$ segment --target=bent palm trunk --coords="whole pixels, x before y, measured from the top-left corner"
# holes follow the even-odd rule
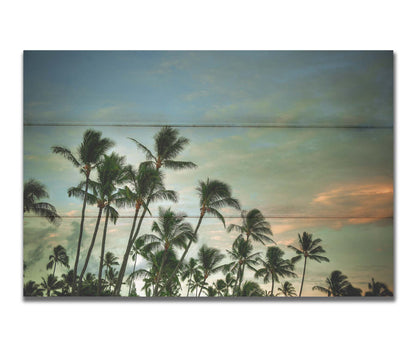
[[[105,224],[104,226],[102,242],[101,249],[101,254],[99,268],[98,278],[97,295],[99,296],[101,293],[101,285],[102,273],[104,257],[105,247],[106,235],[108,223],[109,215],[109,209],[107,209],[106,214]]]
[[[89,173],[86,174],[86,179],[85,192],[82,210],[81,214],[80,229],[76,255],[74,267],[74,276],[72,284],[72,294],[74,295],[76,291],[76,285],[77,271],[79,259],[82,240],[83,231],[85,215],[85,211],[86,207],[88,190],[89,182]]]
[[[81,285],[82,279],[86,271],[89,261],[95,242],[95,241],[98,231],[101,219],[102,213],[103,208],[100,207],[99,212],[98,214],[95,228],[91,241],[87,254],[85,262],[83,268],[79,277],[79,285]]]
[[[299,295],[299,297],[301,297],[303,286],[305,274],[306,266],[307,257],[305,257],[304,263],[304,267],[303,272],[301,284]]]

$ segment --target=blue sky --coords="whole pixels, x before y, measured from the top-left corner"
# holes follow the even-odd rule
[[[68,217],[80,214],[81,202],[67,196],[66,189],[80,181],[78,171],[62,158],[51,153],[50,146],[61,145],[74,149],[79,144],[86,126],[28,126],[35,124],[88,124],[116,142],[115,151],[126,156],[128,162],[135,166],[145,158],[127,137],[133,137],[151,148],[157,127],[100,127],[100,124],[265,125],[269,128],[199,128],[179,127],[180,133],[190,139],[190,144],[181,155],[181,159],[196,162],[198,169],[166,173],[166,186],[180,193],[180,202],[172,207],[193,216],[198,214],[197,198],[194,189],[199,179],[210,177],[228,182],[245,209],[258,208],[270,219],[275,241],[290,255],[294,255],[285,247],[295,241],[297,233],[308,231],[321,238],[331,260],[330,264],[314,264],[309,267],[305,285],[305,295],[321,295],[311,290],[313,285],[321,284],[331,271],[338,269],[346,273],[354,284],[364,289],[372,276],[393,288],[393,219],[393,156],[393,69],[391,52],[24,52],[24,123],[24,179],[35,178],[46,184],[52,202],[61,214]],[[58,229],[39,219],[24,218],[24,257],[30,264],[25,277],[37,280],[46,275],[45,261],[53,246],[61,244],[74,254],[78,218],[67,218]],[[203,225],[199,242],[225,250],[230,247],[234,235],[227,234],[221,224],[208,219]],[[110,228],[108,249],[121,256],[130,221],[124,218]],[[83,247],[87,247],[97,208],[92,206],[87,209],[86,237]],[[238,223],[238,213],[225,209],[228,223]],[[98,257],[98,244],[89,270],[94,271]],[[368,129],[338,128],[343,126],[374,126]],[[121,210],[121,215],[130,216],[133,211]],[[198,246],[194,246],[189,254],[195,255]],[[299,128],[283,128],[292,125],[303,126]],[[292,281],[298,289],[299,278]],[[328,219],[304,217],[334,217]]]

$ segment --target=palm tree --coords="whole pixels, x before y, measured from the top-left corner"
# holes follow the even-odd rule
[[[369,291],[365,292],[365,296],[393,296],[393,292],[388,289],[387,285],[381,282],[376,282],[373,277],[368,285]]]
[[[38,202],[37,200],[44,198],[49,198],[49,196],[44,185],[38,181],[31,179],[24,183],[23,204],[23,213],[32,212],[39,216],[44,217],[50,222],[58,226],[62,218],[58,214],[54,206],[46,202]]]
[[[241,211],[241,216],[243,223],[241,226],[233,224],[230,224],[227,229],[228,232],[235,230],[239,232],[241,237],[244,235],[248,241],[250,237],[255,241],[263,244],[263,246],[266,242],[271,243],[275,243],[275,241],[267,235],[273,236],[269,222],[268,224],[261,212],[257,209],[253,209],[248,212],[246,211]]]
[[[295,246],[289,245],[288,247],[296,252],[297,256],[292,258],[292,262],[296,262],[300,260],[303,255],[304,259],[304,265],[301,284],[299,295],[301,297],[305,275],[306,265],[308,258],[315,261],[320,262],[324,261],[329,263],[329,259],[323,256],[318,255],[326,252],[319,244],[322,240],[318,238],[318,239],[313,240],[312,235],[305,232],[302,235],[298,234],[298,240],[299,248],[293,247]]]
[[[65,295],[70,295],[70,290],[73,282],[74,276],[74,272],[72,269],[67,272],[69,273],[65,273],[61,275],[63,284],[62,290],[62,294]]]
[[[104,261],[106,237],[109,218],[115,225],[118,218],[118,212],[112,205],[112,203],[118,203],[119,200],[123,200],[117,190],[116,185],[123,183],[126,179],[126,173],[124,167],[125,157],[120,156],[113,152],[110,156],[104,155],[104,160],[97,166],[98,182],[105,184],[103,188],[106,201],[106,205],[104,209],[106,213],[105,221],[101,246],[101,252],[98,275],[98,280],[97,295],[100,295],[101,286],[102,272]]]
[[[68,265],[69,259],[67,255],[64,247],[60,245],[57,246],[53,248],[53,254],[49,256],[49,261],[47,264],[46,269],[48,270],[53,268],[53,272],[52,275],[55,276],[56,265],[59,264],[67,268],[69,268],[69,263]]]
[[[206,283],[207,278],[212,274],[214,274],[224,268],[218,264],[223,260],[225,256],[221,254],[219,250],[215,248],[209,248],[204,244],[199,250],[198,255],[198,259],[201,265],[201,268],[203,272],[204,277],[203,284],[199,292],[198,297],[200,296],[202,291],[203,287]]]
[[[295,297],[296,295],[296,291],[292,283],[285,281],[282,286],[278,288],[277,292],[280,293],[286,297]]]
[[[229,296],[229,289],[234,287],[236,283],[236,279],[231,273],[227,273],[225,278],[224,281],[226,285],[225,292],[225,296]]]
[[[120,195],[119,201],[117,202],[119,206],[134,206],[135,210],[135,215],[133,219],[133,222],[120,270],[119,278],[114,291],[114,295],[119,295],[122,283],[127,266],[128,261],[131,250],[138,236],[146,212],[150,212],[148,207],[151,202],[162,200],[177,201],[177,196],[176,192],[170,190],[166,190],[163,181],[163,176],[161,172],[145,165],[140,165],[138,170],[135,170],[128,166],[126,172],[127,183],[131,184],[132,190],[127,186],[119,191]],[[143,210],[136,228],[136,222],[140,208],[143,208]]]
[[[204,284],[205,282],[203,272],[202,272],[199,267],[195,272],[192,279],[190,287],[191,292],[194,292],[196,298],[198,295],[198,291],[200,288],[204,289]]]
[[[243,285],[241,291],[241,296],[246,297],[244,296],[253,297],[259,297],[264,296],[264,293],[258,283],[251,281],[246,281]]]
[[[189,241],[175,270],[172,275],[172,280],[179,268],[182,264],[186,255],[188,252],[193,241],[197,239],[197,234],[205,214],[211,215],[221,220],[225,229],[225,220],[221,213],[218,210],[219,208],[230,207],[240,210],[240,205],[238,200],[232,197],[231,188],[229,185],[218,180],[210,180],[209,178],[205,181],[199,181],[199,185],[196,189],[198,193],[200,201],[200,216],[196,227],[193,233],[192,237]],[[167,283],[171,280],[170,278]]]
[[[42,278],[42,280],[41,287],[45,290],[47,291],[47,296],[49,297],[52,291],[55,295],[57,294],[57,290],[62,288],[64,285],[63,281],[58,280],[57,277],[56,277],[51,274],[49,274],[47,278],[48,279]]]
[[[76,255],[74,267],[74,281],[72,286],[74,292],[75,286],[75,281],[77,277],[77,272],[84,226],[85,212],[87,201],[87,196],[89,184],[89,178],[92,171],[100,161],[105,152],[114,146],[114,142],[107,138],[101,138],[102,133],[88,128],[83,135],[83,141],[78,147],[75,156],[70,150],[65,147],[59,146],[53,146],[52,149],[53,152],[61,155],[72,163],[76,168],[80,169],[81,173],[85,176],[85,194],[82,208],[79,235]]]
[[[214,297],[218,295],[219,294],[218,290],[214,287],[213,286],[209,286],[206,288],[206,292],[205,292],[207,297]]]
[[[160,277],[164,267],[168,251],[174,247],[185,248],[188,240],[192,238],[193,229],[189,223],[184,222],[186,215],[184,214],[175,214],[170,208],[168,209],[159,208],[159,217],[158,222],[154,222],[152,226],[152,230],[156,235],[152,234],[148,234],[144,236],[147,240],[151,240],[153,242],[157,242],[163,250],[163,255],[160,267],[156,281],[154,295],[158,294],[158,288]]]
[[[257,278],[262,277],[265,284],[272,282],[270,296],[273,296],[274,288],[274,283],[279,281],[279,277],[283,278],[286,277],[297,277],[297,275],[293,272],[294,268],[294,264],[289,260],[283,259],[284,253],[278,246],[267,247],[266,260],[260,260],[263,267],[257,270],[255,276]]]
[[[175,170],[181,170],[187,168],[196,168],[197,166],[191,162],[173,160],[184,150],[185,145],[189,144],[189,139],[183,137],[179,137],[179,131],[169,126],[164,126],[154,137],[155,142],[154,145],[154,154],[145,146],[133,138],[128,138],[135,142],[139,149],[145,153],[147,161],[143,163],[147,166],[151,166],[158,170],[162,167]]]
[[[107,272],[106,270],[106,277],[110,291],[114,288],[117,282],[119,272],[112,267],[110,265]]]
[[[325,282],[327,287],[319,286],[314,286],[311,290],[318,290],[328,295],[326,296],[343,296],[348,287],[352,285],[348,280],[346,275],[342,274],[340,270],[336,270],[331,273],[329,277],[327,277]]]
[[[218,279],[213,285],[219,296],[227,296],[228,294],[228,290],[226,282],[222,279]]]
[[[39,284],[38,284],[33,281],[29,281],[24,284],[23,296],[43,296],[43,291],[39,286]]]
[[[191,283],[193,278],[195,274],[199,269],[199,265],[197,260],[191,257],[189,261],[189,262],[184,264],[184,268],[181,274],[181,278],[183,282],[184,281],[188,278],[188,282],[187,286],[188,288],[186,297],[187,296],[188,298],[191,288]]]
[[[131,257],[132,255],[132,259],[134,262],[133,271],[131,272],[135,273],[138,256],[142,256],[143,258],[148,260],[149,258],[149,253],[156,245],[156,243],[154,243],[146,244],[146,239],[142,236],[136,239],[134,243],[130,252]],[[129,280],[129,295],[130,295],[132,291],[132,287],[134,284],[133,280]]]
[[[118,258],[111,252],[106,252],[103,263],[103,266],[107,267],[106,268],[105,277],[107,277],[107,273],[112,266],[119,265],[118,260],[117,262]]]
[[[259,256],[261,252],[253,253],[253,246],[251,242],[242,238],[237,238],[233,244],[231,251],[227,250],[228,254],[232,260],[232,262],[225,265],[224,268],[225,271],[230,271],[233,273],[237,272],[236,286],[234,286],[233,295],[239,295],[243,278],[244,276],[245,266],[246,266],[253,271],[256,272],[254,265],[257,265],[260,259]]]

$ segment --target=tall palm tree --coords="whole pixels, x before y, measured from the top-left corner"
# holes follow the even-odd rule
[[[98,213],[94,230],[87,253],[85,261],[83,267],[79,276],[79,283],[81,283],[88,266],[98,232],[102,216],[103,211],[107,204],[106,198],[105,193],[106,195],[105,187],[106,189],[106,184],[102,182],[94,181],[90,180],[90,184],[92,187],[92,193],[85,193],[84,189],[85,189],[86,182],[81,182],[78,186],[69,188],[68,191],[68,197],[79,197],[83,199],[87,196],[87,204],[96,204],[98,208]]]
[[[255,276],[257,278],[262,277],[265,284],[272,282],[270,296],[274,296],[274,286],[275,282],[279,282],[279,278],[290,277],[297,277],[297,275],[293,272],[294,268],[294,264],[289,260],[283,259],[284,253],[278,246],[267,247],[266,257],[265,260],[261,260],[262,267],[256,271]]]
[[[117,210],[112,205],[113,203],[118,204],[118,201],[123,199],[118,192],[116,186],[122,183],[126,180],[126,175],[124,165],[125,161],[125,157],[120,156],[113,152],[110,156],[104,155],[104,160],[97,166],[98,180],[99,182],[103,182],[106,201],[106,205],[104,209],[106,212],[101,247],[101,251],[98,275],[97,295],[100,295],[102,274],[102,268],[103,270],[105,251],[106,237],[109,219],[115,224],[116,224],[119,215]]]
[[[179,170],[187,168],[194,168],[198,167],[194,163],[185,161],[178,161],[174,160],[184,149],[187,144],[189,144],[189,139],[179,136],[179,131],[169,126],[164,126],[154,137],[155,142],[154,145],[154,154],[145,146],[133,138],[128,138],[135,142],[139,149],[145,153],[147,161],[143,163],[147,166],[151,166],[157,169],[157,170],[163,167],[170,169]]]
[[[311,290],[317,290],[324,293],[328,296],[343,296],[348,287],[352,285],[348,280],[346,275],[342,274],[340,270],[336,270],[331,273],[329,277],[325,279],[326,287],[320,286],[314,286]]]
[[[45,202],[38,202],[38,199],[49,198],[49,196],[44,185],[38,181],[33,179],[31,179],[24,183],[23,204],[23,213],[32,212],[39,216],[44,217],[50,222],[58,226],[62,218],[58,214],[55,207],[49,203]]]
[[[232,260],[232,262],[225,265],[224,268],[225,271],[230,271],[233,273],[237,272],[236,286],[234,286],[233,295],[239,295],[244,274],[245,268],[246,266],[253,271],[256,272],[254,265],[257,265],[260,259],[260,252],[253,253],[253,246],[251,242],[243,238],[237,238],[233,244],[231,251],[227,250],[228,255]]]
[[[200,290],[198,296],[198,298],[201,294],[203,287],[206,283],[207,278],[212,274],[214,274],[224,268],[218,264],[224,259],[225,255],[221,254],[219,249],[214,248],[210,248],[204,244],[199,250],[198,255],[198,259],[201,265],[201,268],[203,272],[204,278],[203,285]]]
[[[329,259],[323,256],[318,255],[326,252],[319,244],[322,240],[318,238],[318,239],[313,240],[312,234],[304,232],[302,235],[298,234],[298,248],[294,246],[290,245],[288,247],[296,252],[298,255],[292,258],[292,262],[296,262],[300,260],[303,255],[304,259],[304,265],[301,284],[299,295],[301,297],[305,275],[307,259],[310,259],[321,263],[322,261],[329,262]]]
[[[235,230],[239,232],[241,237],[245,236],[247,241],[251,237],[254,241],[262,243],[264,245],[266,242],[275,244],[275,241],[269,237],[273,235],[270,225],[265,219],[261,212],[257,209],[253,209],[249,211],[241,211],[241,217],[244,223],[240,226],[235,224],[230,224],[227,229],[228,232]]]
[[[119,278],[114,291],[114,295],[119,295],[122,283],[127,266],[131,250],[138,236],[145,215],[149,210],[149,204],[156,201],[165,200],[177,202],[177,193],[171,190],[166,190],[163,181],[163,176],[161,172],[145,165],[140,165],[137,171],[128,166],[126,172],[127,183],[131,185],[131,189],[127,186],[119,191],[121,197],[118,202],[118,206],[134,206],[135,210],[135,215],[121,266]],[[136,223],[140,208],[142,208],[142,212],[136,228]]]
[[[81,173],[85,176],[85,194],[82,208],[79,235],[74,267],[74,281],[72,286],[74,292],[75,286],[75,281],[77,277],[77,272],[84,226],[85,212],[87,201],[87,195],[89,184],[89,180],[91,172],[100,161],[105,152],[114,146],[114,142],[107,138],[101,138],[102,133],[91,129],[84,131],[82,143],[77,148],[74,155],[68,148],[61,146],[53,146],[52,149],[53,153],[59,154],[72,163],[76,168],[80,169]]]
[[[43,292],[42,288],[40,288],[39,284],[38,284],[33,281],[29,281],[24,284],[23,295],[26,296],[43,296]]]
[[[159,210],[159,215],[158,222],[155,221],[152,226],[152,231],[156,234],[149,234],[145,235],[146,239],[150,240],[150,241],[159,243],[160,248],[163,249],[163,255],[158,274],[159,274],[156,281],[154,295],[158,294],[158,288],[160,277],[164,267],[168,251],[174,247],[185,248],[188,240],[192,238],[193,229],[191,225],[184,221],[186,214],[177,214],[170,209],[164,209],[160,207]]]
[[[179,136],[178,130],[168,126],[164,126],[154,137],[155,142],[154,147],[155,153],[153,154],[145,145],[132,138],[128,138],[137,144],[138,149],[144,152],[146,157],[146,161],[142,163],[144,167],[153,168],[159,173],[160,168],[164,167],[170,169],[179,170],[187,168],[194,168],[198,167],[193,162],[180,161],[174,160],[184,149],[187,144],[189,144],[189,139]],[[171,191],[166,191],[165,196],[153,193],[155,189],[161,191],[165,190],[162,181],[162,176],[159,176],[159,180],[154,178],[153,181],[139,186],[145,190],[146,194],[142,194],[140,199],[136,199],[136,214],[133,220],[133,224],[126,250],[120,270],[120,274],[119,279],[114,291],[114,295],[119,295],[123,278],[132,246],[139,233],[142,222],[148,208],[148,203],[162,199],[176,201],[176,196],[170,195]],[[134,230],[138,212],[140,205],[144,207],[137,227],[135,233]],[[136,193],[138,188],[135,185]]]
[[[373,277],[368,285],[369,291],[365,292],[365,296],[393,296],[393,291],[389,290],[386,284],[381,282],[376,282]]]
[[[50,273],[47,277],[47,279],[43,278],[42,279],[41,287],[47,292],[47,296],[49,297],[52,291],[55,295],[57,294],[57,290],[61,289],[64,285],[63,281],[57,279],[57,277],[56,277],[51,274]]]
[[[292,283],[285,281],[282,285],[282,286],[278,288],[277,292],[280,293],[286,297],[292,297],[296,296],[296,291]]]
[[[196,259],[191,257],[189,260],[189,262],[184,264],[184,267],[181,276],[182,281],[184,281],[188,278],[187,288],[188,286],[187,295],[186,295],[188,298],[191,288],[191,283],[195,274],[199,269],[199,265],[197,260]]]
[[[198,193],[200,202],[200,216],[196,227],[194,230],[192,237],[189,241],[179,262],[177,267],[174,271],[171,279],[169,279],[167,283],[175,276],[180,266],[182,266],[183,261],[188,252],[193,241],[197,239],[197,234],[203,219],[206,214],[211,215],[221,220],[225,229],[225,220],[221,213],[217,210],[226,207],[231,207],[240,210],[240,205],[238,200],[232,197],[231,187],[227,184],[218,180],[210,180],[209,178],[205,181],[199,181],[199,185],[196,189]]]
[[[56,265],[59,264],[67,268],[69,268],[69,258],[64,247],[60,245],[59,245],[53,248],[53,254],[49,256],[49,261],[46,266],[47,270],[52,269],[53,266],[53,271],[52,275],[55,276]]]

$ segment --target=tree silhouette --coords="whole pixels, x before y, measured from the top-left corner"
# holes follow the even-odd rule
[[[298,234],[298,241],[299,249],[291,245],[287,246],[291,249],[295,251],[298,256],[292,258],[292,262],[296,262],[300,260],[303,255],[304,259],[304,265],[301,284],[299,295],[301,297],[305,275],[307,259],[311,259],[320,263],[321,261],[329,262],[329,259],[323,256],[318,255],[326,252],[319,244],[322,240],[318,238],[318,239],[313,240],[312,234],[309,234],[305,232],[302,235]]]
[[[75,155],[68,149],[66,147],[58,146],[53,146],[52,149],[53,153],[59,154],[72,163],[76,168],[80,169],[81,173],[85,176],[85,194],[82,208],[81,217],[79,236],[74,268],[74,281],[72,286],[74,292],[75,286],[75,281],[77,277],[77,272],[84,226],[85,212],[87,201],[87,196],[91,171],[94,169],[101,159],[105,152],[114,146],[114,142],[107,138],[102,138],[100,132],[89,129],[83,133],[83,140],[77,149]]]
[[[46,218],[50,222],[56,225],[59,225],[61,221],[61,218],[58,214],[55,207],[49,203],[45,202],[40,202],[37,200],[45,198],[49,198],[49,196],[44,185],[38,181],[33,179],[31,179],[24,183],[23,202],[23,213],[32,212],[39,216]]]
[[[376,282],[373,277],[368,285],[369,291],[365,292],[365,296],[393,296],[393,292],[388,289],[387,285],[381,282]]]
[[[53,272],[52,275],[55,276],[56,265],[59,264],[67,268],[69,268],[69,259],[66,253],[66,251],[64,247],[60,245],[59,245],[53,248],[53,254],[49,256],[49,261],[47,264],[46,269],[48,270],[53,268]]]

